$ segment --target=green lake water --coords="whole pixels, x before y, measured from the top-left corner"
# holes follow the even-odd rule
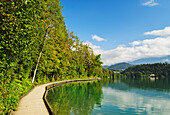
[[[63,85],[50,89],[47,96],[47,99],[56,115],[136,115],[140,114],[145,115],[169,115],[170,113],[170,81],[166,80],[158,80],[154,81],[146,80],[134,80],[130,79],[126,80],[112,80],[106,79],[108,80],[101,81],[85,82],[81,82],[71,83]]]

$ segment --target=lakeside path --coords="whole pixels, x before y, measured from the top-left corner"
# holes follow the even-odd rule
[[[57,84],[70,82],[74,81],[73,82],[77,80],[67,80],[65,81],[61,81],[49,83],[36,86],[25,96],[19,101],[19,105],[17,109],[17,110],[12,112],[12,115],[49,115],[48,111],[45,105],[43,100],[43,96],[45,91],[45,87],[52,84]],[[87,80],[78,80],[81,81],[89,81]]]

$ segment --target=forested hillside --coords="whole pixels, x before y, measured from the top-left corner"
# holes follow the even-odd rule
[[[59,80],[68,79],[90,77],[102,77],[102,64],[101,60],[100,55],[94,55],[93,51],[88,45],[84,45],[74,33],[67,30],[64,22],[64,18],[62,15],[62,8],[61,4],[59,0],[7,0],[9,1],[3,0],[5,1],[0,1],[0,33],[0,74],[0,113],[7,113],[11,111],[16,109],[18,101],[20,96],[28,92],[34,85],[47,82]],[[35,76],[34,84],[31,83],[33,75]],[[34,70],[37,68],[37,71]]]
[[[169,64],[165,62],[166,63],[162,63],[148,64],[144,64],[133,66],[128,68],[122,72],[120,73],[127,77],[136,78],[140,78],[142,77],[147,78],[151,75],[149,74],[155,74],[155,78],[156,77],[160,78],[158,79],[163,78],[170,78],[170,64]]]
[[[131,64],[123,62],[124,63],[119,63],[112,65],[109,67],[108,68],[108,69],[115,70],[123,70],[133,65],[131,65]]]

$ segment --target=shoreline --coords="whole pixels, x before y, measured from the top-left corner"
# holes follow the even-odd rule
[[[27,115],[48,115],[50,114],[52,110],[50,110],[48,109],[52,107],[48,107],[51,106],[45,103],[48,103],[46,99],[45,100],[46,93],[49,91],[47,90],[58,85],[62,85],[68,83],[75,82],[88,81],[99,80],[102,78],[98,78],[96,79],[85,79],[73,80],[69,80],[53,82],[39,85],[34,87],[35,88],[31,89],[29,93],[21,98],[19,101],[19,106],[18,106],[16,111],[12,111],[11,114],[12,115],[24,115],[22,114]]]

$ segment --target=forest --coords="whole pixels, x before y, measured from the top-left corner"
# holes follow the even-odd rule
[[[161,63],[149,64],[142,64],[140,65],[132,66],[121,72],[121,76],[123,76],[129,78],[150,78],[148,77],[152,74],[156,75],[154,76],[160,79],[165,78],[170,78],[170,63],[169,65],[166,61],[165,63]]]
[[[0,3],[0,33],[0,75],[0,114],[6,114],[13,110],[17,108],[19,99],[22,95],[26,94],[36,85],[49,82],[62,80],[69,79],[92,78],[97,77],[103,77],[101,55],[95,55],[92,49],[87,45],[83,44],[80,40],[74,33],[67,30],[62,13],[62,7],[60,0],[2,0]]]
[[[127,69],[120,71],[120,70],[104,69],[103,70],[103,79],[111,78],[112,79],[122,78],[125,79],[123,78],[139,79],[148,79],[152,73],[153,75],[154,73],[154,77],[158,79],[169,79],[170,77],[170,64],[166,62],[165,63],[161,63],[147,64],[134,65],[127,68]]]

